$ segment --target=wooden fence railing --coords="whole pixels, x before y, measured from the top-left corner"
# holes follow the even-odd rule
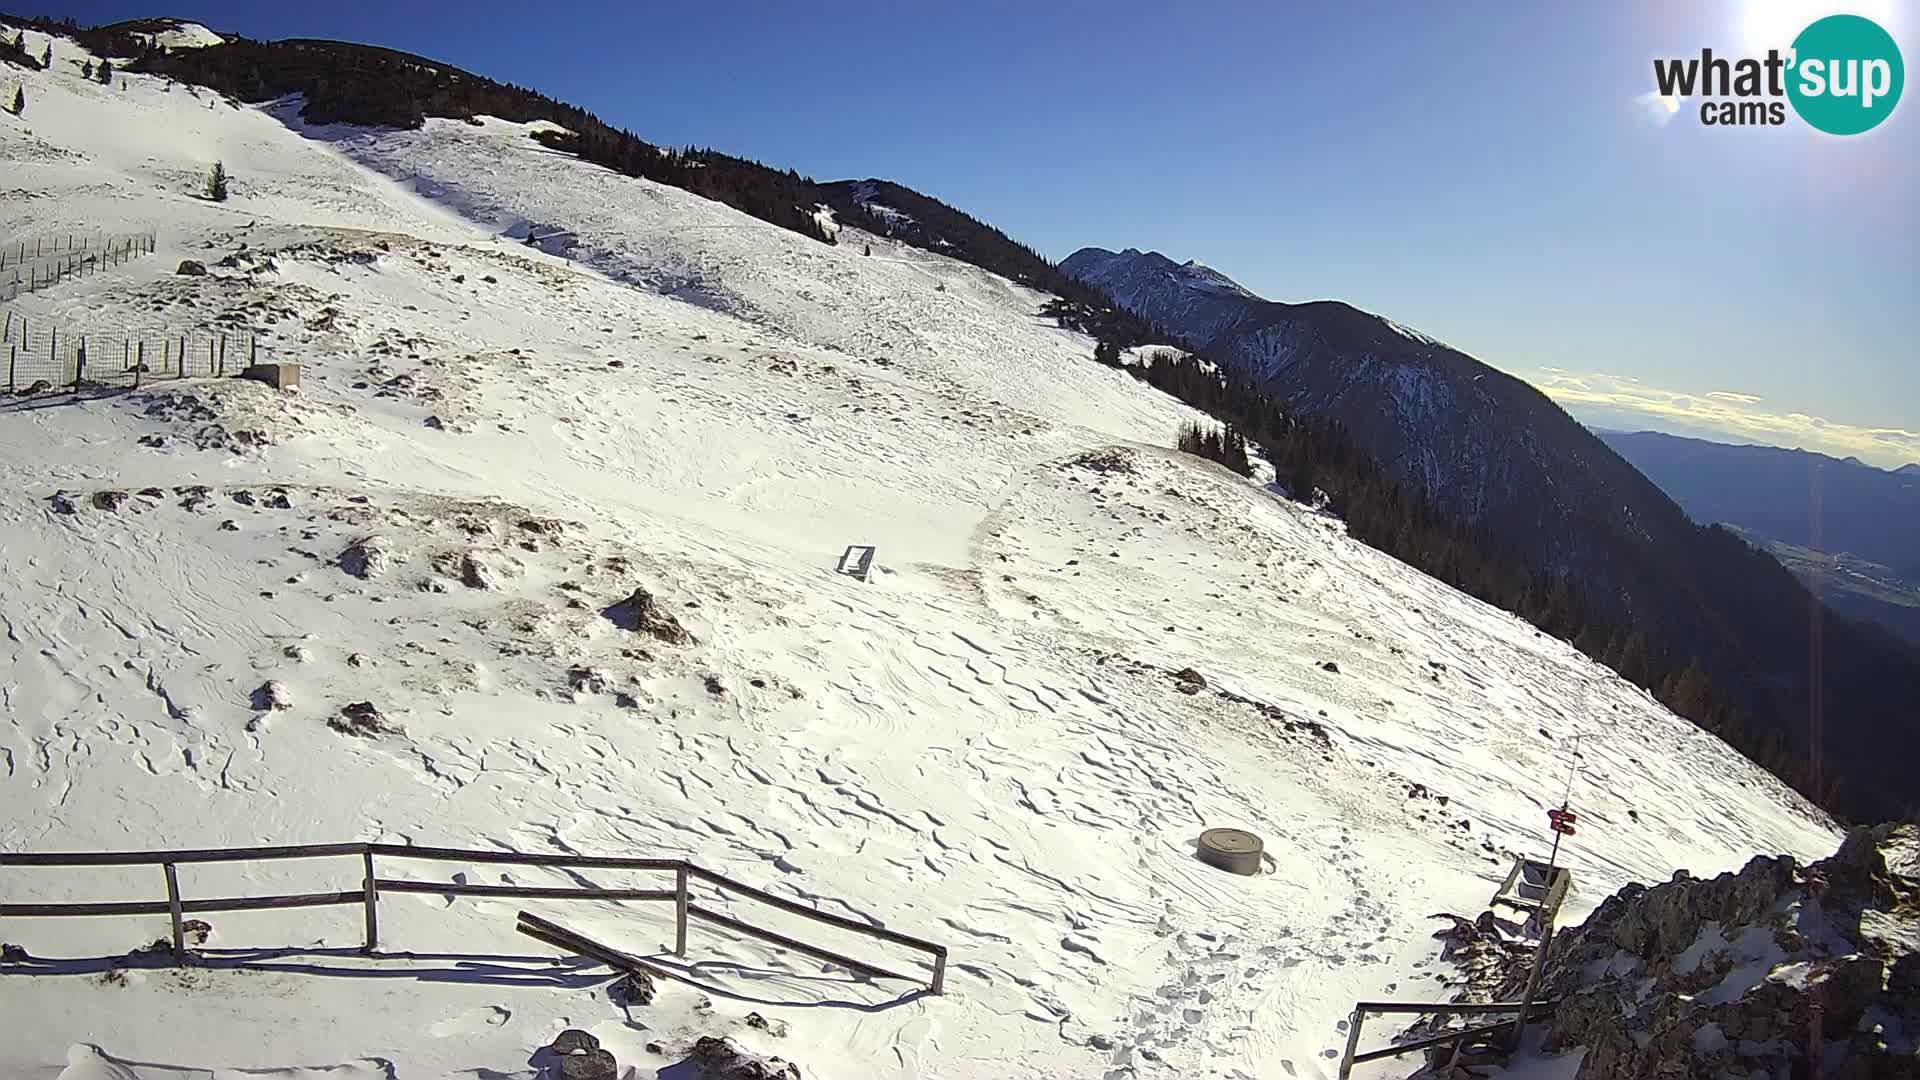
[[[161,866],[167,891],[165,900],[121,902],[0,903],[0,918],[83,917],[168,914],[176,960],[187,961],[182,918],[188,914],[360,904],[364,909],[366,952],[378,948],[378,902],[381,892],[502,898],[671,902],[675,905],[675,956],[686,956],[689,919],[697,919],[876,978],[919,981],[919,977],[899,974],[693,903],[689,885],[696,878],[730,894],[809,920],[927,954],[933,959],[928,989],[943,994],[948,951],[944,945],[822,911],[764,891],[680,859],[653,859],[461,849],[359,842],[265,847],[121,852],[0,853],[0,867],[54,867]],[[334,892],[198,899],[182,896],[176,867],[183,864],[260,861],[358,856],[364,872],[358,888]],[[675,885],[669,889],[622,889],[487,885],[380,878],[375,857],[391,859],[673,872]]]

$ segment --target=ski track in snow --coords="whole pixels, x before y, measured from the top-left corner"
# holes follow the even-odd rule
[[[0,696],[0,844],[13,851],[361,840],[680,856],[828,911],[949,943],[949,994],[872,1009],[904,993],[705,926],[694,929],[690,973],[715,999],[707,1017],[680,984],[628,1021],[599,984],[512,934],[512,903],[393,894],[381,903],[383,945],[419,956],[407,976],[359,959],[355,910],[213,916],[212,949],[295,948],[249,967],[0,978],[0,1010],[19,1019],[0,1066],[27,1075],[171,1077],[245,1068],[291,1075],[534,1074],[526,1055],[566,1025],[586,1026],[643,1076],[678,1059],[643,1049],[722,1029],[822,1076],[1330,1076],[1353,999],[1426,991],[1432,911],[1479,911],[1514,851],[1537,851],[1580,735],[1572,918],[1625,882],[1734,868],[1756,852],[1826,853],[1837,833],[1767,775],[1561,643],[1349,540],[1336,522],[1164,446],[1193,411],[1089,360],[1092,343],[1044,323],[1036,294],[968,266],[853,232],[831,249],[697,198],[545,152],[520,124],[431,121],[418,133],[299,128],[292,104],[254,110],[139,75],[110,90],[61,69],[27,74],[28,116],[0,130],[14,192],[0,194],[5,235],[156,230],[157,255],[20,299],[12,310],[43,324],[186,329],[236,311],[303,370],[300,394],[197,380],[48,408],[0,407]],[[43,956],[112,956],[164,933],[164,918],[10,921],[0,935]],[[188,896],[356,888],[360,868],[327,861],[183,868]],[[153,899],[158,874],[128,871],[0,871],[10,899]],[[669,948],[672,917],[656,905],[528,904],[640,954]],[[382,874],[493,883],[640,883],[645,875],[396,862]],[[1266,838],[1267,872],[1234,879],[1192,858],[1197,833],[1226,824]],[[699,640],[676,647],[621,630],[599,612],[644,584]],[[914,957],[703,892],[700,902],[912,972]],[[355,700],[372,700],[398,731],[358,739],[324,722]],[[881,568],[869,586],[830,573],[840,546],[877,543]],[[362,580],[335,563],[348,544],[382,536],[393,562]],[[568,251],[538,252],[494,235],[535,223],[569,231]],[[195,450],[207,423],[266,432],[265,447]],[[226,205],[185,195],[215,156],[236,178]],[[291,709],[254,711],[249,695],[270,678],[288,688]],[[239,266],[176,279],[174,262],[239,253]],[[750,1008],[792,1024],[786,1040],[738,1027]],[[460,555],[484,562],[490,588],[461,584]],[[1130,465],[1101,473],[1078,462],[1109,448]],[[89,502],[107,488],[136,493],[115,512]],[[1183,694],[1171,674],[1190,666],[1210,684]],[[77,514],[52,513],[53,492],[73,491]]]

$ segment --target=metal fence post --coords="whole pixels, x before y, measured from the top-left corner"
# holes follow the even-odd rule
[[[76,354],[75,377],[73,386],[77,393],[81,385],[84,377],[84,369],[86,361],[86,340],[83,335],[79,341],[79,346]]]
[[[9,344],[9,351],[7,383],[9,394],[13,393],[16,387],[15,378],[15,372],[18,346]]]
[[[134,371],[134,388],[138,389],[141,382],[141,376],[146,366],[144,360],[144,338],[137,345],[136,357]]]
[[[947,954],[944,948],[936,956],[930,987],[931,993],[936,996],[942,995],[944,991],[944,981],[947,963]]]
[[[683,863],[676,870],[676,934],[675,955],[684,958],[686,954],[689,901],[689,868]]]
[[[1349,1015],[1349,1028],[1347,1044],[1337,1074],[1340,1080],[1346,1080],[1350,1077],[1354,1058],[1357,1053],[1365,1012],[1357,1008]]]
[[[378,942],[377,913],[377,893],[374,862],[372,849],[370,845],[363,851],[363,857],[365,872],[364,886],[365,924],[365,946],[363,951],[369,954],[375,952]]]
[[[186,960],[182,919],[182,908],[175,864],[166,862],[163,866],[167,887],[172,936],[172,945],[177,963],[184,964]]]

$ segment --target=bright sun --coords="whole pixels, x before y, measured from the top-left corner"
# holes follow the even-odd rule
[[[1826,15],[1844,13],[1857,14],[1873,20],[1893,34],[1898,32],[1892,25],[1897,0],[1745,0],[1741,17],[1742,43],[1750,55],[1763,55],[1770,47],[1786,51],[1800,31],[1813,21]]]

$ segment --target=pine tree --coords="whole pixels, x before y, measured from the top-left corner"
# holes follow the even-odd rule
[[[93,66],[90,60],[83,63],[82,72],[84,78],[91,79],[93,76]]]
[[[25,103],[24,92],[23,87],[17,86],[15,95],[13,101],[11,111],[17,116],[23,115]]]
[[[101,85],[110,85],[112,81],[114,70],[110,61],[103,59],[96,71],[96,76]]]
[[[50,40],[43,51],[41,62],[44,69],[51,69],[52,59],[51,43]]]
[[[213,201],[225,201],[228,196],[228,175],[224,169],[223,163],[216,162],[208,177],[206,188],[206,196]]]

